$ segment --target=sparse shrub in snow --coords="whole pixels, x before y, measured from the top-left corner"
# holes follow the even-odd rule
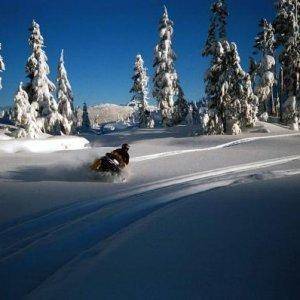
[[[173,118],[174,120],[174,124],[179,124],[185,120],[189,110],[189,106],[184,94],[184,93],[180,85],[178,83],[178,93],[177,98],[174,105],[174,113]]]
[[[4,71],[5,70],[5,66],[4,61],[1,55],[0,56],[0,73]],[[0,76],[0,89],[2,89],[2,79]],[[1,42],[0,44],[0,51],[1,49]]]
[[[161,110],[162,117],[162,121],[164,126],[173,126],[174,97],[178,94],[178,88],[177,84],[178,80],[177,74],[174,66],[174,62],[176,58],[176,56],[172,48],[173,22],[169,18],[168,13],[165,6],[164,12],[159,24],[159,42],[155,48],[154,63],[153,67],[155,68],[153,93],[153,97],[157,99],[158,105]]]
[[[58,107],[58,111],[62,117],[62,125],[64,134],[68,135],[72,132],[75,125],[75,120],[73,100],[73,95],[71,87],[64,64],[64,59],[63,50],[62,50],[58,66],[58,73],[57,84],[58,86],[57,91]]]
[[[277,4],[277,14],[273,23],[275,30],[276,45],[278,50],[281,51],[278,57],[281,64],[280,83],[281,102],[288,102],[283,105],[282,114],[282,118],[292,129],[294,126],[296,116],[297,119],[299,115],[300,103],[300,40],[299,27],[300,21],[299,6],[300,8],[299,0],[294,1],[290,0],[280,0]]]
[[[137,110],[139,126],[149,128],[151,124],[150,125],[151,120],[151,116],[147,101],[148,99],[148,81],[149,79],[147,75],[147,70],[144,66],[144,62],[141,55],[137,55],[136,57],[134,70],[134,74],[132,78],[133,80],[133,85],[130,91],[133,95],[132,99],[128,105],[133,107]]]
[[[36,138],[42,133],[40,127],[41,123],[37,122],[37,112],[38,106],[36,102],[30,104],[28,98],[27,92],[23,88],[21,82],[14,99],[13,113],[13,118],[15,125],[19,126],[19,129],[15,131],[14,135],[18,138],[28,137],[32,138]]]
[[[82,122],[81,130],[84,131],[89,131],[91,130],[91,126],[88,110],[87,105],[85,102],[83,105]]]
[[[40,31],[39,24],[33,21],[30,30],[29,44],[33,51],[26,64],[26,71],[30,80],[29,84],[26,87],[30,103],[37,102],[39,117],[45,118],[44,122],[45,126],[41,129],[45,132],[53,134],[60,134],[61,132],[59,124],[61,122],[62,118],[58,111],[57,103],[52,94],[55,89],[55,85],[49,80],[48,75],[50,72],[47,62],[47,57],[44,50],[44,41]]]
[[[273,89],[275,82],[275,69],[274,46],[275,42],[274,29],[272,24],[268,23],[266,19],[262,19],[259,25],[262,30],[255,39],[255,43],[254,47],[260,51],[262,57],[261,61],[258,65],[256,72],[259,77],[259,81],[255,88],[255,93],[259,99],[259,114],[268,113],[275,113],[276,106],[274,102]]]

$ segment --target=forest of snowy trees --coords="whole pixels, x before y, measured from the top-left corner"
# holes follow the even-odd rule
[[[294,130],[299,130],[300,100],[300,39],[299,30],[300,18],[299,14],[300,0],[279,0],[275,7],[275,16],[273,20],[262,19],[258,23],[258,34],[253,39],[253,57],[250,58],[248,70],[243,70],[236,42],[228,40],[227,27],[229,12],[226,0],[216,0],[211,7],[208,34],[201,54],[209,60],[209,66],[205,73],[205,94],[198,103],[189,102],[186,98],[175,67],[176,55],[173,46],[174,25],[165,6],[158,25],[158,41],[154,50],[153,71],[154,69],[152,95],[160,112],[162,126],[173,126],[181,123],[196,124],[201,134],[240,134],[245,128],[253,127],[258,119],[265,121],[272,119],[285,125]],[[36,138],[42,133],[57,135],[64,134],[69,135],[77,132],[91,130],[87,104],[83,106],[82,124],[79,124],[78,111],[74,107],[74,99],[71,86],[65,66],[63,49],[58,62],[56,86],[49,78],[50,72],[43,38],[39,24],[33,20],[28,41],[31,53],[26,63],[26,83],[20,83],[14,98],[11,119],[18,128],[14,133],[15,137],[25,137]],[[156,125],[149,104],[149,77],[142,57],[139,53],[135,59],[131,90],[132,98],[128,105],[135,109],[135,123],[140,127],[152,128]],[[0,54],[0,73],[5,70],[4,62]]]

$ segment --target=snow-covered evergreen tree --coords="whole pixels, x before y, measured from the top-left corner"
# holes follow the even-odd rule
[[[259,82],[255,88],[255,92],[259,99],[259,114],[268,113],[275,113],[275,107],[273,91],[273,87],[275,83],[275,68],[274,47],[275,41],[274,30],[272,24],[268,23],[266,19],[262,19],[259,24],[262,30],[255,39],[255,43],[254,47],[261,53],[261,61],[257,69],[257,73],[259,77]]]
[[[252,83],[252,87],[255,91],[257,77],[258,73],[259,64],[252,56],[250,57],[249,58],[249,68],[248,72],[251,78]]]
[[[37,112],[36,108],[37,103],[35,102],[31,104],[29,102],[27,92],[23,88],[22,81],[19,86],[18,90],[14,98],[14,102],[12,116],[15,126],[16,124],[19,128],[15,133],[16,137],[20,138],[21,137],[25,137],[36,138],[42,133],[37,121]]]
[[[222,40],[226,40],[227,36],[227,28],[226,30],[227,24],[227,18],[229,14],[228,11],[226,0],[217,0],[213,5],[211,9],[216,19],[218,31],[218,39],[222,41]]]
[[[297,28],[296,28],[299,23],[300,17],[299,10],[300,4],[299,0],[278,0],[276,3],[276,7],[277,13],[273,24],[274,30],[275,28],[276,42],[277,46],[281,45],[283,46],[289,44],[293,38],[293,34]]]
[[[135,103],[137,110],[139,122],[140,127],[150,127],[150,123],[151,119],[150,117],[150,113],[147,100],[148,100],[148,82],[149,78],[147,75],[147,70],[144,66],[144,62],[142,57],[140,54],[136,56],[134,71],[134,74],[132,78],[133,82],[133,85],[130,91],[133,95],[132,100],[131,98],[131,103]]]
[[[221,95],[222,91],[219,83],[224,67],[222,62],[224,54],[222,44],[226,39],[226,29],[222,28],[226,26],[226,18],[228,15],[226,3],[220,0],[214,3],[211,8],[210,26],[209,28],[208,35],[202,55],[206,57],[211,57],[210,66],[205,75],[205,81],[206,85],[205,89],[207,109],[205,111],[201,116],[202,133],[213,134],[223,134],[225,130],[224,125],[225,121],[224,110],[221,99]]]
[[[209,35],[203,52],[203,56],[211,56],[211,64],[205,76],[206,88],[206,96],[207,108],[204,113],[200,113],[201,118],[202,132],[209,134],[222,134],[225,132],[231,134],[236,134],[240,133],[242,128],[248,126],[253,126],[256,120],[257,108],[257,98],[254,94],[252,88],[251,78],[249,74],[243,71],[240,64],[240,58],[235,43],[229,43],[226,38],[226,19],[228,15],[226,2],[220,0],[213,4],[211,22],[214,24],[210,26]]]
[[[290,95],[287,99],[283,104],[283,119],[286,123],[286,124],[290,126],[290,129],[297,131],[299,130],[299,107],[297,101],[296,96]]]
[[[82,115],[81,111],[80,106],[77,106],[75,109],[74,115],[75,117],[75,121],[74,119],[75,125],[75,129],[77,129],[81,128],[82,124]]]
[[[5,66],[4,61],[1,55],[0,56],[0,73],[1,73],[5,70]],[[0,76],[0,89],[2,89],[2,79]],[[1,42],[0,44],[0,51],[1,49]]]
[[[202,56],[213,56],[215,53],[217,43],[218,43],[216,34],[217,28],[216,17],[213,13],[210,19],[210,25],[209,27],[207,39],[202,53]]]
[[[196,102],[192,102],[191,105],[193,109],[193,122],[195,125],[199,125],[200,123],[200,107],[198,105],[200,104]]]
[[[222,103],[221,92],[222,94],[221,86],[219,85],[219,81],[221,78],[223,70],[223,66],[222,61],[224,55],[222,46],[219,41],[215,46],[214,53],[212,57],[210,66],[205,75],[205,81],[206,85],[205,89],[207,109],[205,114],[202,115],[201,122],[202,127],[202,132],[208,134],[223,134],[225,130],[224,125],[225,121],[224,110]]]
[[[283,105],[282,116],[283,121],[295,129],[298,127],[300,106],[300,36],[299,32],[300,16],[299,12],[300,6],[300,0],[280,0],[277,4],[277,14],[273,24],[275,29],[276,45],[279,51],[281,51],[279,55],[279,60],[281,64],[280,80],[281,82],[281,103],[287,101],[288,103]]]
[[[254,94],[252,88],[251,76],[243,70],[240,64],[240,59],[236,44],[232,43],[224,42],[224,57],[223,61],[224,65],[224,72],[221,79],[222,89],[221,95],[224,107],[225,115],[225,133],[236,134],[240,133],[243,128],[251,126],[254,126],[257,119],[258,99]]]
[[[255,38],[255,43],[254,47],[261,52],[262,56],[267,55],[273,55],[274,51],[275,42],[275,38],[273,25],[266,20],[267,19],[261,19],[259,23],[259,28],[260,26],[261,30]]]
[[[174,114],[173,118],[174,120],[174,124],[179,124],[187,119],[186,118],[186,117],[188,113],[189,109],[188,101],[187,101],[184,93],[179,83],[178,84],[178,94],[176,98],[177,98],[174,104]]]
[[[33,20],[30,30],[29,44],[33,51],[26,64],[26,71],[30,82],[26,87],[26,91],[28,94],[30,103],[36,102],[39,116],[44,118],[44,126],[42,130],[48,133],[56,134],[60,134],[60,125],[62,118],[58,111],[58,107],[52,93],[55,91],[55,85],[49,80],[48,76],[50,72],[47,62],[47,57],[44,50],[44,41],[40,31],[40,25]]]
[[[58,111],[62,116],[62,120],[63,130],[65,134],[70,134],[73,130],[75,118],[74,111],[73,99],[73,95],[70,83],[67,74],[64,63],[64,55],[62,50],[58,66],[57,89]]]
[[[214,56],[216,49],[217,43],[221,41],[223,41],[227,39],[227,33],[226,29],[228,13],[227,4],[225,0],[219,0],[215,2],[214,2],[211,8],[211,12],[212,14],[210,20],[210,25],[208,33],[208,35],[202,55],[205,56]]]
[[[21,82],[17,91],[14,98],[13,113],[13,119],[14,123],[18,126],[19,125],[23,126],[27,123],[28,115],[30,109],[30,105],[26,91],[23,88],[23,83]]]
[[[194,125],[194,118],[193,113],[194,109],[193,111],[193,107],[190,103],[188,107],[188,112],[186,116],[186,121],[188,126],[190,126]]]
[[[174,97],[177,95],[178,91],[177,83],[178,79],[176,71],[174,65],[174,61],[176,60],[176,56],[172,48],[173,22],[169,18],[168,13],[166,7],[164,7],[164,12],[159,24],[159,37],[160,39],[155,49],[154,65],[152,66],[155,68],[155,72],[153,80],[154,84],[153,91],[153,97],[157,99],[158,105],[161,110],[163,125],[166,126],[171,126],[173,123],[173,119]]]
[[[82,124],[81,129],[84,131],[89,131],[91,129],[91,125],[89,116],[87,104],[85,103],[84,102],[83,107],[82,120]]]

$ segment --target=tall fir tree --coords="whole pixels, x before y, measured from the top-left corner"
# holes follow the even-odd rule
[[[240,64],[240,59],[236,43],[223,42],[224,52],[224,61],[223,59],[224,67],[223,80],[221,81],[222,87],[222,91],[221,95],[225,112],[225,129],[226,133],[235,134],[239,134],[244,127],[253,127],[257,119],[258,98],[254,95],[252,87],[251,76],[243,70]]]
[[[5,72],[5,64],[3,59],[1,55],[0,56],[0,72],[1,74],[4,70]],[[2,88],[2,79],[0,76],[0,91]],[[2,46],[0,42],[0,49],[1,51],[1,46]]]
[[[260,53],[261,60],[256,71],[259,78],[259,82],[255,88],[255,93],[259,99],[259,114],[266,113],[271,114],[275,114],[275,108],[273,88],[275,83],[275,60],[274,53],[275,39],[274,30],[272,24],[268,23],[266,19],[262,19],[259,24],[261,30],[255,39],[254,49],[255,47]]]
[[[248,126],[253,126],[256,120],[257,106],[257,98],[254,94],[252,89],[251,76],[242,69],[240,63],[240,59],[236,44],[228,42],[226,36],[226,19],[228,15],[226,2],[219,0],[212,5],[211,12],[211,23],[207,41],[203,52],[203,56],[211,56],[211,64],[205,75],[206,91],[206,98],[207,107],[204,114],[201,113],[201,118],[202,132],[209,134],[222,134],[225,132],[231,134],[239,134],[242,128]]]
[[[215,13],[214,15],[213,13],[210,19],[210,24],[208,32],[207,40],[206,40],[204,48],[202,54],[202,56],[206,57],[213,56],[215,55],[216,47],[216,46],[218,42],[216,33],[217,29],[217,25]]]
[[[58,112],[58,108],[57,103],[52,93],[55,91],[55,85],[49,80],[48,76],[50,72],[47,62],[47,57],[44,50],[44,40],[41,34],[39,24],[33,20],[30,30],[29,44],[32,49],[32,53],[28,59],[26,66],[27,77],[31,80],[26,87],[26,91],[29,97],[29,103],[37,102],[38,106],[38,111],[39,117],[43,118],[44,122],[42,130],[48,133],[56,134],[60,134],[60,128],[61,116]]]
[[[88,110],[87,104],[84,102],[83,106],[82,121],[82,125],[81,127],[82,131],[90,131],[91,127],[91,126]]]
[[[259,64],[251,55],[249,58],[249,68],[248,72],[251,78],[253,89],[255,88],[256,84],[256,79],[258,74],[257,74],[258,72]]]
[[[228,11],[227,4],[225,0],[219,0],[215,2],[214,2],[211,8],[210,27],[209,25],[208,35],[203,52],[202,53],[203,56],[212,56],[215,54],[217,43],[221,41],[225,41],[227,38],[227,32],[226,28],[227,24],[227,18],[229,14]]]
[[[186,120],[189,110],[189,105],[182,88],[179,83],[177,83],[178,87],[178,94],[176,98],[177,98],[174,104],[174,124],[179,124]]]
[[[292,128],[298,130],[299,125],[300,103],[300,36],[299,32],[300,16],[299,10],[300,8],[300,0],[279,0],[276,6],[277,14],[273,24],[275,31],[276,44],[277,48],[280,52],[279,57],[279,61],[281,64],[280,78],[281,84],[280,93],[281,91],[282,115],[282,120]]]
[[[147,75],[147,70],[144,66],[144,62],[142,57],[140,54],[136,56],[134,71],[134,74],[132,78],[133,81],[133,85],[130,91],[133,95],[132,100],[131,98],[131,103],[135,103],[137,107],[138,112],[139,126],[142,127],[150,127],[150,113],[147,100],[148,100],[148,84],[149,78]]]
[[[162,117],[162,121],[164,126],[169,126],[173,125],[173,120],[174,98],[178,92],[178,88],[177,84],[178,78],[177,73],[175,69],[174,62],[176,60],[176,56],[172,48],[173,22],[169,18],[168,13],[166,7],[164,7],[164,12],[162,17],[159,23],[159,41],[155,49],[154,62],[153,67],[155,68],[155,72],[153,80],[154,84],[153,91],[153,97],[157,99],[158,105],[161,110]]]
[[[229,15],[227,5],[226,0],[219,0],[215,2],[212,7],[212,11],[215,15],[216,20],[217,24],[218,34],[217,38],[222,41],[227,39],[227,19]]]
[[[73,95],[72,90],[67,74],[64,63],[64,53],[62,49],[58,66],[57,89],[58,108],[58,112],[62,115],[62,120],[63,130],[65,134],[69,134],[73,131],[75,124],[75,120],[73,100]]]
[[[226,26],[226,18],[228,14],[226,3],[224,1],[218,0],[211,7],[210,28],[209,26],[208,36],[202,54],[205,57],[211,57],[210,66],[205,75],[205,91],[206,97],[205,101],[207,105],[207,108],[201,118],[202,132],[209,134],[223,134],[225,130],[224,126],[225,122],[225,113],[221,97],[222,90],[219,81],[224,70],[224,66],[222,62],[224,54],[224,50],[222,44],[226,38],[226,29],[222,28]],[[222,18],[223,22],[219,22]]]
[[[74,129],[78,129],[81,128],[82,124],[82,115],[80,106],[77,106],[75,109],[74,113],[75,119],[75,124]]]
[[[273,56],[274,52],[275,42],[275,32],[272,24],[270,23],[265,19],[261,19],[259,23],[259,28],[260,26],[261,30],[255,38],[255,42],[254,47],[261,52],[261,56],[269,55]]]

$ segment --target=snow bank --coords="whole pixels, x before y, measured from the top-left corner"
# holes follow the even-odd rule
[[[86,148],[89,143],[89,141],[82,137],[70,136],[56,136],[54,137],[52,136],[47,138],[41,139],[14,139],[3,141],[5,140],[0,140],[0,152],[12,153],[21,152],[43,153],[47,153],[66,150],[77,150]]]

